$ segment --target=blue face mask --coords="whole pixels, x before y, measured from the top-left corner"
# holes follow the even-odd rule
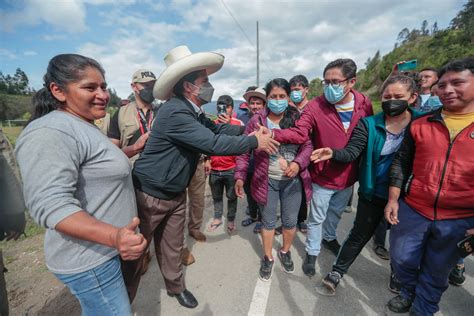
[[[344,86],[340,85],[336,85],[328,84],[330,85],[325,85],[323,89],[324,93],[324,95],[327,101],[332,104],[336,104],[338,102],[343,99],[346,94],[344,91]]]
[[[440,100],[438,96],[430,96],[428,100],[427,100],[425,105],[423,106],[426,106],[433,110],[443,105]]]
[[[291,101],[295,103],[299,103],[303,100],[303,96],[302,91],[298,90],[292,90],[290,96]]]
[[[280,100],[275,100],[269,99],[271,100],[268,100],[267,106],[271,112],[277,115],[282,113],[287,109],[288,105],[288,100],[284,99]]]

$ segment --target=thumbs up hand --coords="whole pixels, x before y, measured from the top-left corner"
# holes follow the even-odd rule
[[[123,227],[118,230],[115,237],[114,247],[118,250],[123,260],[134,260],[139,258],[147,247],[147,242],[143,235],[136,232],[136,230],[140,222],[138,218],[134,217],[130,223]]]

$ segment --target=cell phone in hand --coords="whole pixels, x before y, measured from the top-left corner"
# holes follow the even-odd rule
[[[226,109],[226,105],[224,104],[217,104],[217,114],[220,115],[226,115],[227,113]]]
[[[463,258],[469,255],[474,253],[474,235],[471,235],[469,236],[457,243],[457,248],[458,246],[459,253]]]
[[[400,72],[405,71],[409,71],[413,70],[417,68],[417,60],[415,59],[413,60],[407,61],[397,65],[397,70]]]

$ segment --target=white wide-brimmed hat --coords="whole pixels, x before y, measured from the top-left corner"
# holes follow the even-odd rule
[[[214,73],[220,69],[224,62],[224,56],[220,54],[212,52],[202,52],[192,54],[187,46],[179,46],[169,51],[164,59],[166,67],[160,75],[154,85],[153,94],[156,99],[163,100],[169,99],[172,95],[172,91],[177,82],[186,75],[192,72],[200,70],[206,70],[208,75]]]
[[[257,97],[261,99],[266,102],[266,93],[264,89],[262,88],[257,88],[257,89],[249,91],[246,92],[243,96],[247,103],[248,102],[249,102],[251,97]]]

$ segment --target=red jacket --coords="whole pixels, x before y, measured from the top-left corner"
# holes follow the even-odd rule
[[[371,102],[368,97],[354,90],[351,90],[354,96],[354,110],[349,129],[347,133],[345,131],[338,113],[333,105],[326,101],[324,96],[316,97],[307,104],[300,118],[296,123],[294,128],[274,131],[275,140],[282,143],[293,143],[302,144],[311,137],[314,148],[329,147],[335,149],[340,149],[345,147],[350,137],[353,130],[361,118],[373,115],[373,111]],[[340,163],[333,160],[328,160],[317,164],[311,164],[310,171],[312,182],[329,189],[341,190],[350,186],[357,180],[358,167],[358,160],[351,163]]]
[[[250,186],[251,191],[251,195],[259,205],[267,205],[268,185],[268,179],[269,155],[264,151],[253,150],[254,155],[255,169],[252,178],[252,182]],[[312,150],[312,145],[309,140],[300,146],[296,157],[294,160],[300,167],[299,175],[301,179],[307,201],[310,201],[312,192],[311,179],[307,168],[309,164],[309,160]],[[267,121],[268,109],[264,109],[252,116],[245,129],[245,134],[249,134],[254,131],[258,130],[257,124],[267,127]],[[237,165],[234,176],[235,180],[242,180],[245,182],[247,178],[247,172],[249,163],[250,153],[248,153],[237,157]]]
[[[431,114],[423,116],[413,121],[401,147],[394,160],[391,171],[391,185],[397,186],[395,182],[400,174],[411,169],[411,174],[405,187],[405,202],[422,215],[432,220],[456,219],[474,216],[474,122],[460,132],[451,143],[448,130],[442,118],[441,109]]]
[[[211,168],[212,170],[221,171],[229,170],[235,168],[236,164],[236,156],[211,156]],[[232,117],[230,123],[228,124],[233,125],[244,126],[243,122],[237,119]],[[216,124],[219,124],[218,121],[215,121]]]

